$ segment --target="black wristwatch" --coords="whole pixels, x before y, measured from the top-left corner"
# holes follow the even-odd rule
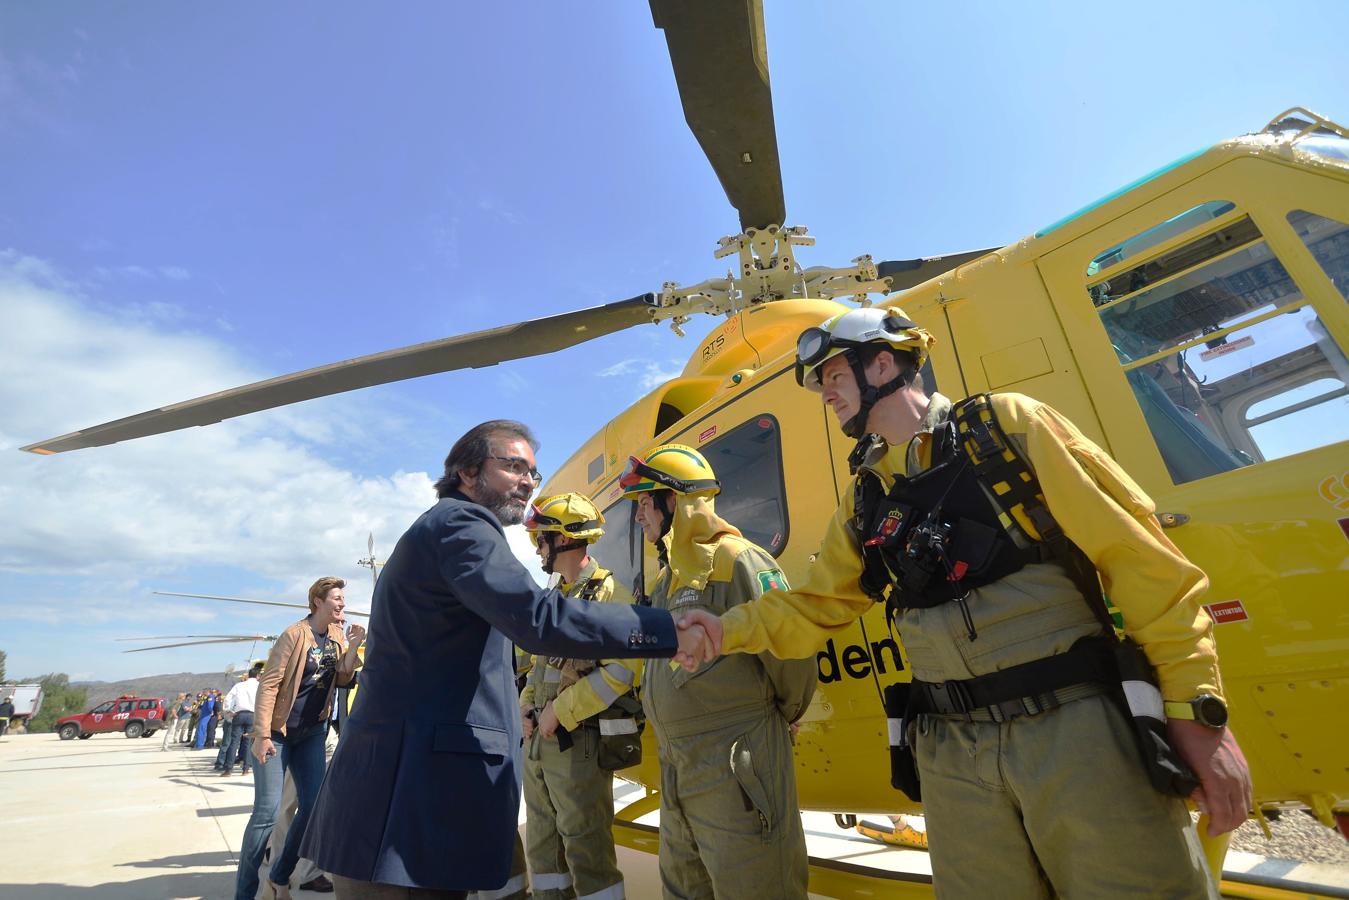
[[[1164,712],[1169,719],[1192,720],[1210,728],[1221,729],[1228,723],[1228,710],[1223,700],[1211,694],[1201,694],[1189,701],[1164,703]]]

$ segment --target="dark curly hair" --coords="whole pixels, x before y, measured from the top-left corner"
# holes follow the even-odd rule
[[[434,484],[438,498],[444,498],[452,491],[459,489],[463,479],[461,473],[466,470],[477,471],[493,452],[491,440],[498,435],[525,440],[536,452],[540,445],[528,427],[518,421],[501,419],[484,422],[471,429],[455,442],[444,462],[444,473],[441,479]]]

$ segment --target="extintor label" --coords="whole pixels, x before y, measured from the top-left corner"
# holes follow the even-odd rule
[[[1245,621],[1250,619],[1241,600],[1232,600],[1208,605],[1204,607],[1216,624],[1221,624],[1239,621]]]

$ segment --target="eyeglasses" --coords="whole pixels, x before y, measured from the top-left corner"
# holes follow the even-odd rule
[[[532,467],[528,461],[521,457],[515,456],[509,457],[493,455],[486,457],[503,462],[502,468],[514,476],[519,477],[529,476],[536,485],[542,482],[542,475],[537,469]]]

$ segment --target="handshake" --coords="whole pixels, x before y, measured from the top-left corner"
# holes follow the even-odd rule
[[[702,663],[711,661],[721,654],[723,633],[722,624],[718,616],[703,610],[691,610],[675,617],[677,630],[678,650],[673,660],[690,672],[695,671]]]

